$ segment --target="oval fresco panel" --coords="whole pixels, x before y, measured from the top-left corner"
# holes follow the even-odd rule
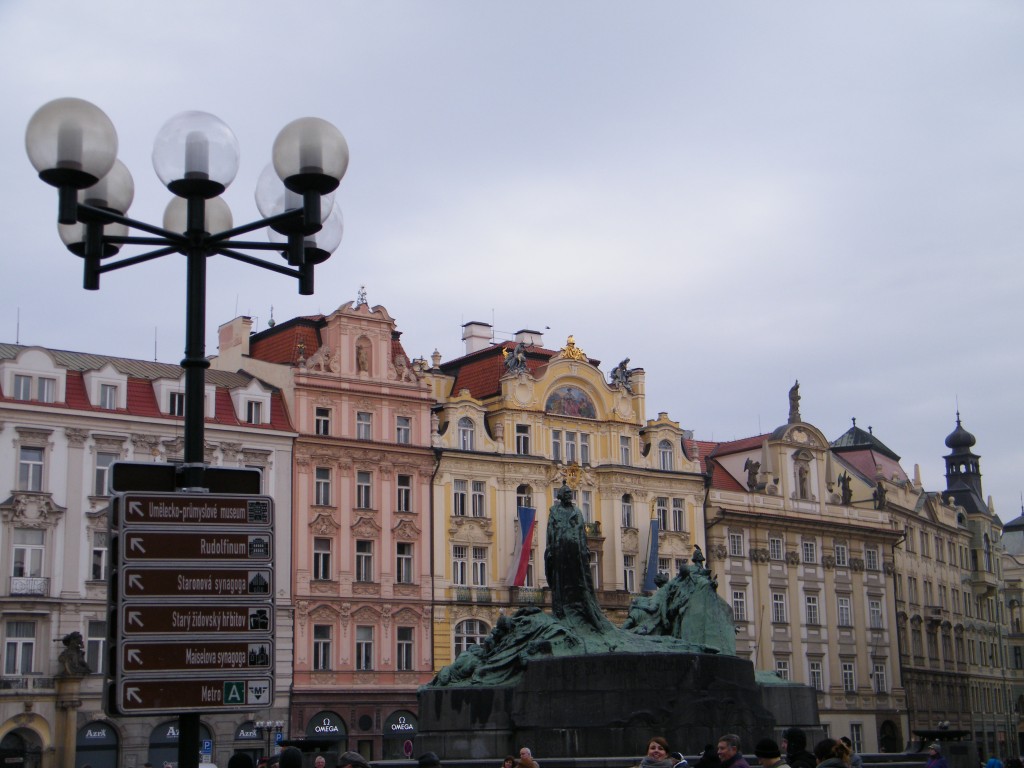
[[[592,401],[584,391],[574,386],[562,386],[553,391],[548,397],[545,406],[545,411],[551,414],[597,419],[596,409]]]

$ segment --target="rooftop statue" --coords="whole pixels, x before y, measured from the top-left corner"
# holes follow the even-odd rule
[[[693,565],[684,566],[680,573],[651,595],[635,598],[625,627],[615,628],[598,605],[590,574],[588,549],[582,512],[572,503],[572,492],[564,482],[549,510],[544,570],[551,591],[552,615],[536,607],[522,608],[510,616],[502,615],[489,636],[481,644],[469,647],[435,677],[430,686],[509,685],[519,678],[531,658],[570,656],[603,653],[709,653],[735,655],[735,631],[730,607],[715,593],[716,584],[697,547]]]

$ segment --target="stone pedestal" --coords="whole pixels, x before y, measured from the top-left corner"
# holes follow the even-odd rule
[[[731,656],[681,653],[607,653],[577,656],[531,659],[519,682],[506,686],[470,686],[424,687],[419,694],[420,729],[417,748],[420,752],[431,750],[447,759],[499,757],[518,753],[519,746],[529,745],[538,756],[595,757],[644,754],[651,735],[664,735],[673,748],[694,755],[725,733],[738,733],[747,750],[762,737],[772,735],[776,720],[764,705],[751,662]],[[817,723],[816,705],[811,719]]]

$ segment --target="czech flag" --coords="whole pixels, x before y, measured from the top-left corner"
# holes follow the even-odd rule
[[[535,508],[517,507],[518,521],[518,531],[519,535],[515,545],[511,566],[507,576],[507,582],[509,586],[524,586],[532,547],[532,540],[536,523],[536,512]]]

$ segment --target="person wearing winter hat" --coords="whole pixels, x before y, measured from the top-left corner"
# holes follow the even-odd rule
[[[807,750],[807,735],[802,729],[795,727],[784,730],[781,747],[786,757],[786,763],[792,768],[816,768],[817,761],[813,753]]]
[[[368,762],[360,753],[352,751],[347,751],[338,757],[337,764],[338,768],[345,768],[352,765],[355,768],[370,768]]]
[[[280,753],[279,764],[279,768],[302,768],[302,752],[296,747],[288,746]]]
[[[229,759],[228,764],[228,768],[253,768],[253,762],[251,757],[247,753],[241,752],[235,752]]]
[[[775,741],[769,738],[766,738],[759,741],[755,747],[754,753],[763,768],[789,768],[787,764],[782,758],[779,746]]]
[[[926,763],[926,768],[948,768],[948,764],[945,758],[941,753],[941,745],[937,742],[928,745],[928,757]]]
[[[433,752],[427,752],[418,757],[418,764],[419,768],[441,768],[441,761],[438,755]]]

